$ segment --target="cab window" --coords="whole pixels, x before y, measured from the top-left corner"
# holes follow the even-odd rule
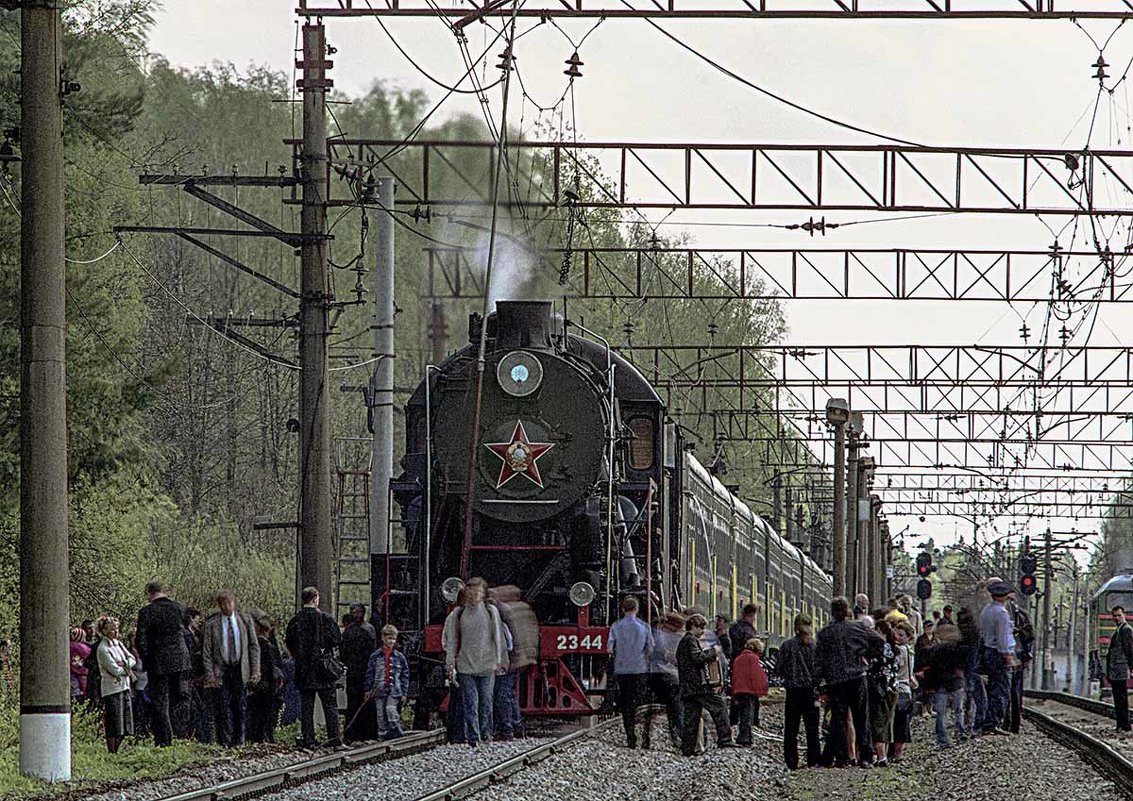
[[[646,470],[652,467],[653,463],[654,439],[654,425],[652,419],[645,417],[637,417],[628,421],[627,425],[632,434],[628,447],[628,453],[631,468],[635,470]]]

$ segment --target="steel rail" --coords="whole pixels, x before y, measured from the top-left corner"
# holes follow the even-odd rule
[[[572,732],[552,741],[493,765],[478,773],[468,776],[440,789],[419,797],[414,801],[451,801],[486,788],[574,744],[586,737],[620,723],[620,717],[616,717],[595,726]]]
[[[445,742],[445,730],[439,729],[434,731],[414,733],[401,738],[316,757],[294,764],[163,798],[159,801],[214,801],[250,798],[281,790],[355,766],[408,755],[431,748]]]
[[[1025,717],[1044,733],[1056,742],[1070,749],[1078,754],[1116,784],[1127,798],[1133,798],[1133,763],[1106,744],[1080,730],[1037,711],[1023,707],[1022,712]],[[1052,693],[1049,695],[1063,695]]]
[[[1085,711],[1115,720],[1116,715],[1112,704],[1093,699],[1062,692],[1037,690],[1024,690],[1024,697],[1039,700],[1049,701],[1079,708]]]

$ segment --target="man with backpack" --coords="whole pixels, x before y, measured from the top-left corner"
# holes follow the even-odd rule
[[[442,642],[446,655],[446,668],[450,679],[458,682],[461,695],[466,743],[475,748],[482,741],[491,741],[493,733],[493,709],[495,676],[509,665],[505,639],[498,610],[485,602],[487,586],[482,578],[471,578],[463,590],[463,605],[455,607],[445,620]]]

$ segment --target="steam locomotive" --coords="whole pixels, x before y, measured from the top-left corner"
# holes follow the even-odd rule
[[[550,301],[500,301],[488,319],[470,317],[469,344],[429,373],[406,404],[406,452],[391,490],[402,517],[403,547],[373,567],[374,608],[405,631],[418,631],[419,704],[436,704],[443,695],[441,632],[443,621],[468,576],[482,576],[492,585],[515,585],[539,622],[537,661],[520,676],[520,703],[526,715],[564,717],[590,713],[604,688],[608,629],[623,594],[637,594],[645,617],[654,617],[663,609],[717,611],[734,619],[748,601],[758,604],[757,624],[773,648],[791,634],[794,614],[807,610],[823,623],[832,589],[831,579],[809,555],[781,537],[687,452],[679,427],[667,418],[662,399],[641,373],[598,336],[553,315]],[[472,432],[478,379],[477,348],[482,326],[487,326],[479,427]],[[465,520],[470,468],[473,472],[471,527]]]

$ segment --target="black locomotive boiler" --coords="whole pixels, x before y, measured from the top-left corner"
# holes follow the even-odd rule
[[[594,334],[554,316],[550,301],[500,301],[487,321],[471,316],[469,344],[431,371],[406,404],[406,452],[392,490],[405,522],[405,553],[388,555],[385,566],[374,565],[374,609],[406,631],[419,631],[421,704],[439,699],[442,622],[467,578],[481,575],[492,585],[515,585],[539,622],[538,659],[521,675],[520,698],[525,715],[574,716],[591,712],[605,682],[607,633],[621,595],[637,594],[646,615],[694,606],[733,617],[751,599],[761,608],[758,623],[775,645],[789,633],[789,621],[798,610],[822,614],[830,595],[830,579],[812,559],[784,540],[686,452],[678,426],[667,418],[661,398],[641,373]],[[472,431],[477,380],[477,348],[482,324],[488,328],[479,425]],[[471,527],[465,518],[469,469],[473,469]]]

